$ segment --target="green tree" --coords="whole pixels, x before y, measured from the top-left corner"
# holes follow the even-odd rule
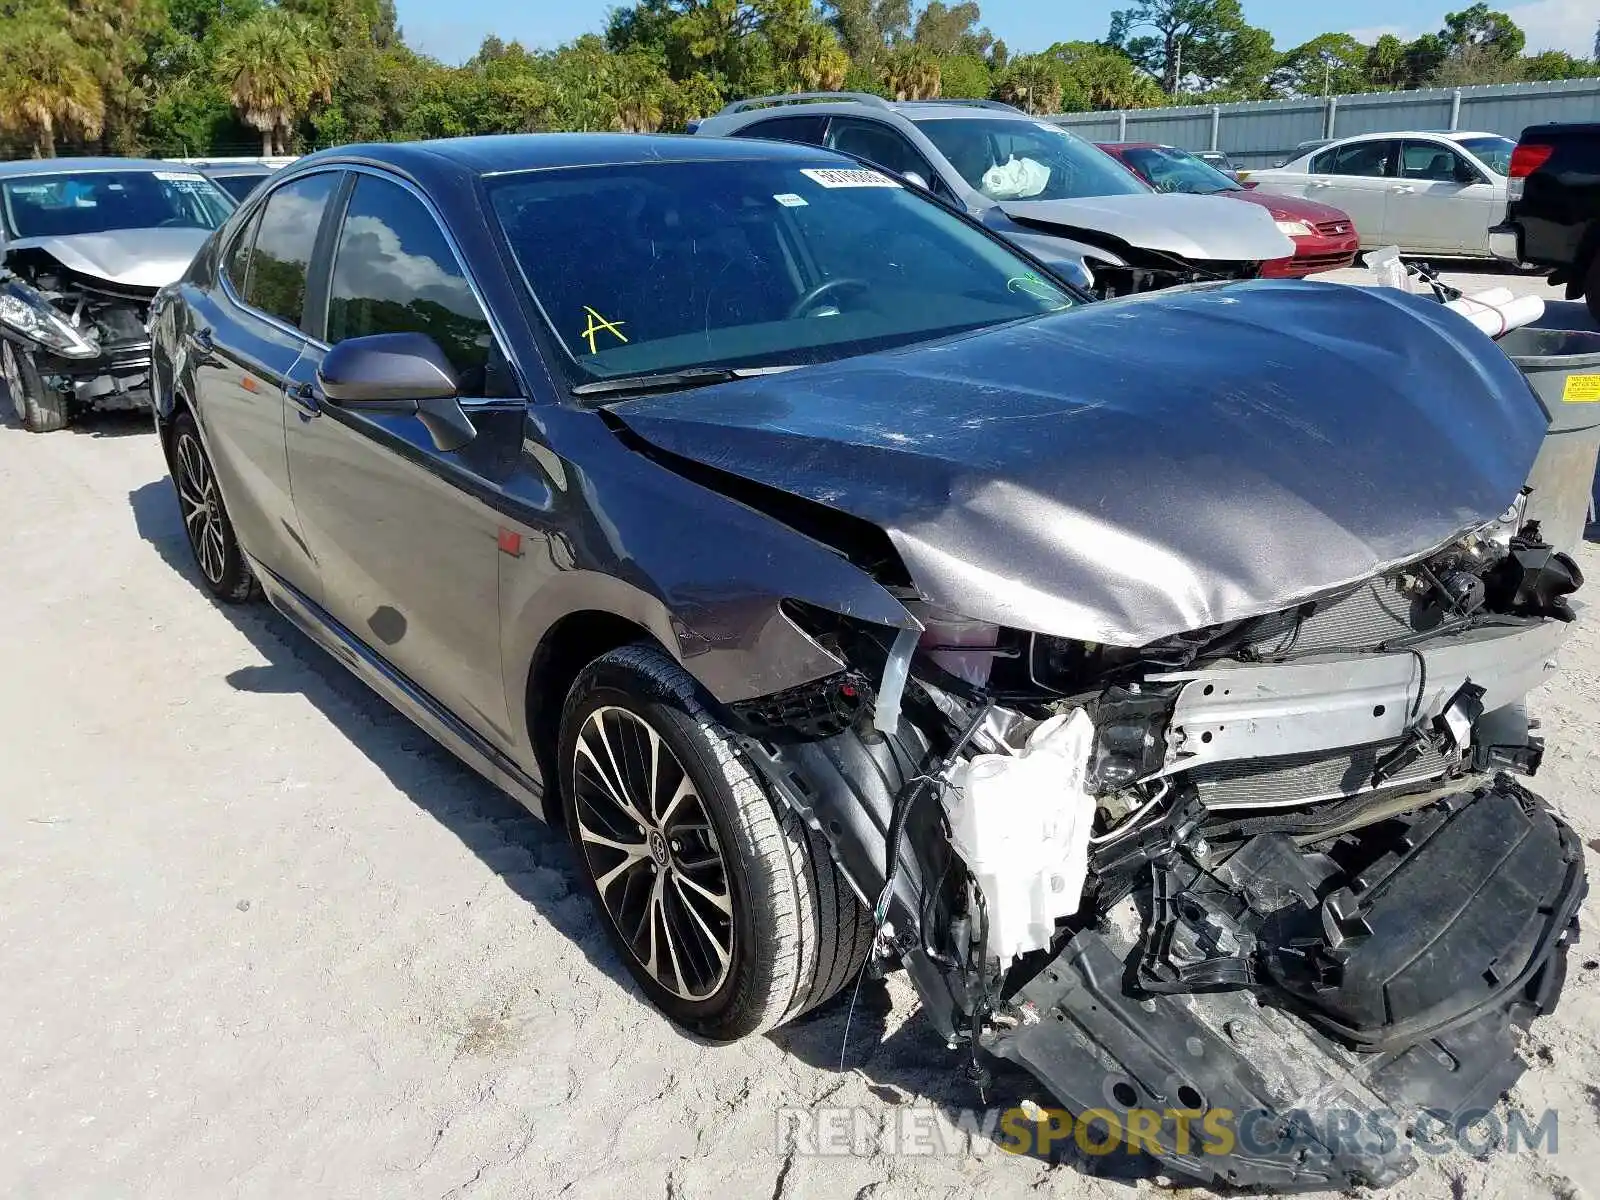
[[[988,54],[994,43],[994,37],[987,28],[979,26],[982,10],[973,0],[947,5],[940,0],[931,0],[916,18],[913,39],[917,46],[942,57],[967,55],[980,58]]]
[[[1326,33],[1285,53],[1272,76],[1272,85],[1282,94],[1296,96],[1319,96],[1366,91],[1372,82],[1367,66],[1374,51],[1346,33]]]
[[[1444,29],[1437,35],[1449,55],[1462,56],[1475,49],[1496,58],[1511,59],[1521,55],[1525,44],[1525,34],[1506,13],[1492,10],[1481,0],[1465,10],[1447,15]]]
[[[990,97],[995,82],[987,58],[972,55],[956,54],[941,60],[941,96],[948,98],[985,99]]]
[[[17,137],[29,144],[34,157],[54,157],[58,136],[92,139],[100,135],[105,113],[104,95],[89,55],[67,32],[64,20],[53,24],[41,14],[33,13],[0,21],[0,43],[5,49],[0,61],[0,131]]]
[[[216,51],[213,66],[214,77],[223,86],[243,122],[260,133],[264,155],[290,152],[294,128],[316,103],[331,98],[333,62],[321,28],[304,17],[276,8],[266,9],[225,34]]]
[[[1062,103],[1062,87],[1058,74],[1059,65],[1043,54],[1017,57],[1010,62],[996,89],[995,97],[1034,115],[1059,111]]]
[[[1394,34],[1383,34],[1367,52],[1364,72],[1373,85],[1381,89],[1398,88],[1407,83],[1406,45]]]
[[[1164,98],[1155,81],[1140,72],[1126,55],[1103,44],[1080,41],[1057,43],[1038,57],[1051,62],[1062,93],[1060,103],[1063,111],[1099,111],[1160,105]]]
[[[1202,92],[1224,87],[1244,93],[1266,94],[1266,76],[1275,62],[1271,34],[1245,22],[1238,0],[1139,0],[1134,7],[1113,12],[1106,44],[1121,51],[1159,81],[1166,95],[1175,95],[1190,79]]]
[[[1531,81],[1549,81],[1588,77],[1596,74],[1597,64],[1593,61],[1581,59],[1563,51],[1555,50],[1546,50],[1523,60],[1523,77]]]

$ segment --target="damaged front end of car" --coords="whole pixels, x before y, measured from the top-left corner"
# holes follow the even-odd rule
[[[63,411],[140,409],[149,405],[151,354],[147,320],[156,287],[112,280],[68,267],[41,246],[20,245],[9,249],[0,268],[0,334],[13,342],[14,352],[26,355],[40,386],[54,394]]]
[[[1520,519],[1520,502],[1506,518],[1379,578],[1292,609],[1127,650],[963,621],[906,595],[922,633],[890,632],[796,605],[790,617],[852,669],[794,693],[733,706],[746,753],[777,794],[826,836],[878,921],[877,967],[905,967],[937,1028],[981,1080],[985,1053],[1026,1066],[1074,1113],[1103,1113],[1115,1129],[1135,1130],[1146,1112],[1184,1118],[1146,1122],[1140,1143],[1172,1171],[1218,1183],[1300,1189],[1389,1184],[1415,1165],[1404,1136],[1383,1144],[1326,1135],[1330,1126],[1404,1130],[1424,1115],[1453,1127],[1487,1111],[1520,1075],[1519,1032],[1555,1003],[1584,885],[1582,849],[1572,831],[1516,779],[1536,772],[1543,752],[1521,698],[1550,672],[1582,576]],[[1197,1130],[1223,1113],[1233,1134],[1203,1149]]]
[[[747,758],[776,796],[820,833],[878,924],[875,963],[904,968],[963,1070],[981,1081],[986,1054],[1023,1065],[1076,1114],[1103,1114],[1170,1171],[1209,1182],[1290,1190],[1388,1184],[1416,1165],[1406,1131],[1422,1118],[1452,1126],[1486,1111],[1520,1075],[1519,1032],[1556,1002],[1585,880],[1577,838],[1520,780],[1537,772],[1543,748],[1523,700],[1553,672],[1583,576],[1528,518],[1525,483],[1547,423],[1526,382],[1500,351],[1436,305],[1331,285],[1259,283],[1160,294],[951,341],[925,357],[887,355],[617,407],[630,438],[664,465],[832,546],[905,606],[914,627],[897,629],[790,600],[785,615],[845,669],[797,688],[726,706]],[[1201,1145],[1206,1119],[1225,1118],[1230,1136]],[[1349,1122],[1385,1136],[1343,1137]]]

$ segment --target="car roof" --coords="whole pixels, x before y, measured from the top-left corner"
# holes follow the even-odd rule
[[[366,163],[389,166],[409,174],[426,175],[452,171],[481,176],[542,169],[621,165],[665,161],[855,161],[816,146],[749,140],[728,140],[680,135],[597,133],[541,133],[494,135],[404,143],[359,144],[318,152],[296,161],[293,170],[342,163]]]
[[[192,166],[165,160],[109,157],[80,157],[74,158],[24,159],[0,163],[0,178],[77,173],[123,171],[171,171],[180,169],[195,170]]]
[[[200,161],[188,164],[204,174],[219,177],[229,177],[260,174],[264,176],[272,174],[281,168],[262,163],[224,162],[212,162]]]

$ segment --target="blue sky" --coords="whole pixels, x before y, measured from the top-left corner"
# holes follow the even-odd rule
[[[498,0],[397,0],[400,20],[410,43],[450,63],[471,55],[487,32],[531,46],[552,47],[586,32],[599,31],[612,0],[534,0],[516,5]],[[1332,28],[1353,32],[1369,40],[1386,31],[1406,37],[1440,28],[1445,12],[1469,6],[1471,0],[1345,0],[1328,6],[1299,0],[1243,0],[1246,18],[1271,30],[1280,49],[1289,48]],[[1111,10],[1129,4],[1091,0],[980,0],[986,24],[1015,51],[1038,50],[1058,40],[1094,39],[1105,35]],[[1557,48],[1588,55],[1600,10],[1594,0],[1515,0],[1504,6],[1528,33],[1529,49]]]

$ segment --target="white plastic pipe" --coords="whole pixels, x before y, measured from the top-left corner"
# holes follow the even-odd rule
[[[1491,338],[1498,338],[1513,329],[1528,325],[1540,319],[1544,315],[1545,304],[1542,298],[1535,296],[1512,297],[1507,289],[1497,290],[1449,302],[1445,306],[1465,316],[1476,326]],[[1507,298],[1501,299],[1498,293],[1505,293]]]

